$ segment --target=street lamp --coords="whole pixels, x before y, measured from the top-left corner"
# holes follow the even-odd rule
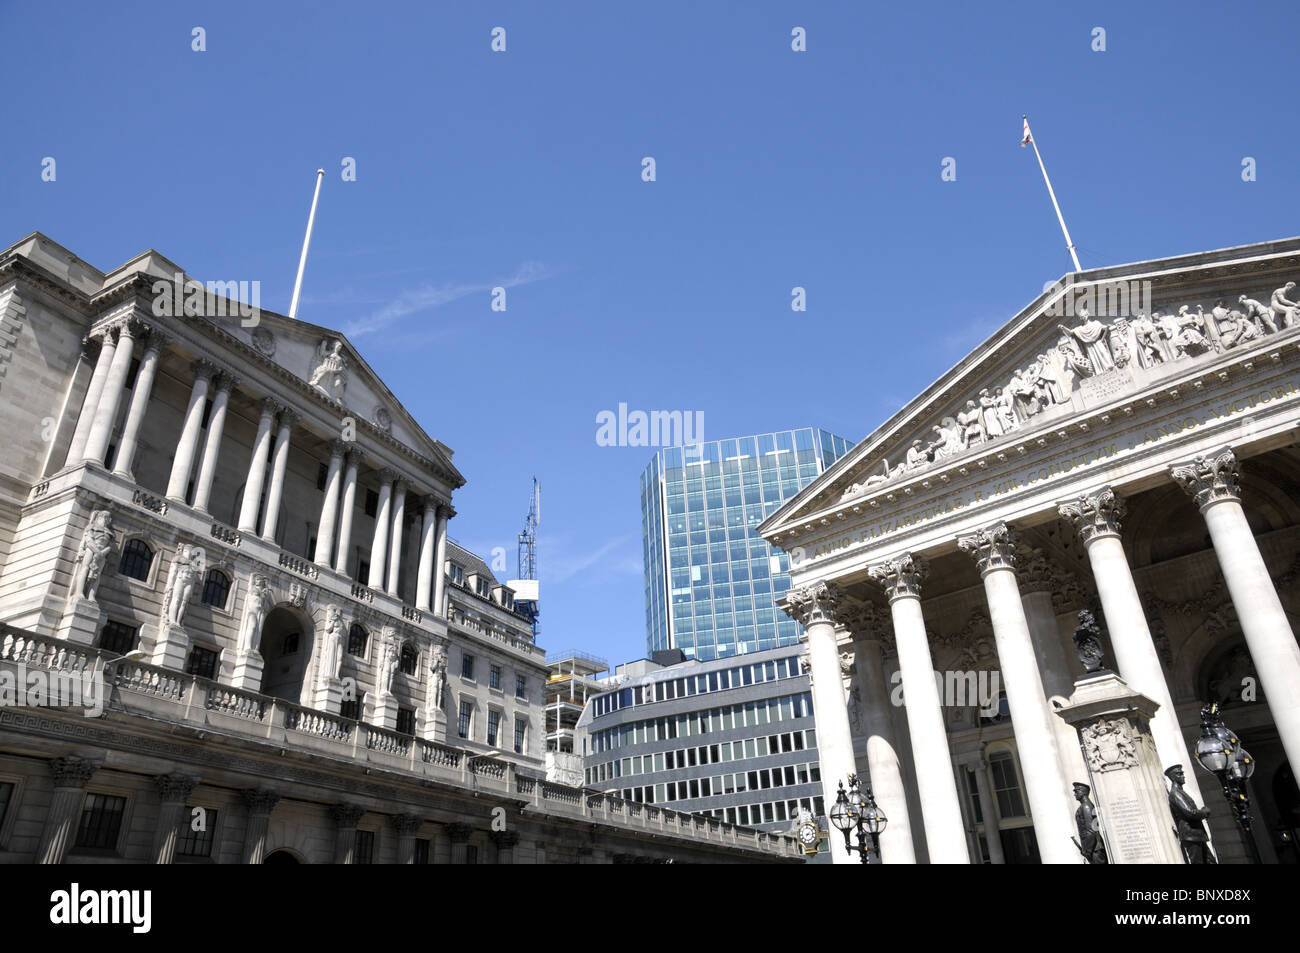
[[[860,852],[862,864],[870,863],[872,853],[879,859],[879,836],[887,824],[887,817],[876,803],[869,785],[863,793],[857,774],[851,774],[848,779],[849,789],[846,793],[844,781],[838,782],[838,790],[835,803],[830,812],[831,823],[843,834],[846,850]],[[850,831],[856,831],[858,845],[854,846],[850,839]],[[866,845],[870,837],[870,848]]]
[[[1217,778],[1240,831],[1244,846],[1252,863],[1262,863],[1251,829],[1251,820],[1246,782],[1253,774],[1256,765],[1253,759],[1241,745],[1235,733],[1224,725],[1217,702],[1211,702],[1201,708],[1201,735],[1196,745],[1195,759],[1199,765]]]

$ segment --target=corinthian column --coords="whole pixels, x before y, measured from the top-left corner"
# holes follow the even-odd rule
[[[246,790],[241,792],[247,805],[248,811],[241,862],[245,864],[262,864],[265,856],[265,843],[269,825],[269,819],[274,807],[280,798],[280,794],[266,789]]]
[[[333,805],[331,810],[336,823],[335,864],[355,864],[355,849],[356,831],[360,818],[366,812],[362,806],[345,803]]]
[[[1077,864],[1080,858],[1070,839],[1074,832],[1054,732],[1015,573],[1015,540],[1005,523],[999,522],[958,539],[958,548],[974,558],[983,580],[1000,664],[1040,854],[1045,863]]]
[[[195,377],[166,492],[168,498],[182,503],[186,503],[186,492],[198,444],[202,423],[203,412],[211,378],[216,370],[212,363],[202,360],[196,360],[191,365]]]
[[[381,484],[375,518],[375,524],[370,556],[369,573],[366,584],[371,588],[382,590],[384,586],[384,574],[387,554],[389,525],[391,520],[391,500],[393,485],[396,475],[392,470],[385,468],[380,472]]]
[[[215,475],[230,393],[239,383],[238,378],[225,374],[216,376],[217,391],[209,418],[206,441],[195,488],[193,505],[196,510],[207,513],[211,490]]]
[[[1171,475],[1197,504],[1205,521],[1267,703],[1291,765],[1300,765],[1300,648],[1241,505],[1239,465],[1232,449],[1224,448],[1212,454],[1195,458],[1189,463],[1171,468]]]
[[[69,756],[58,758],[51,762],[54,783],[52,795],[46,813],[45,824],[36,855],[36,864],[60,864],[73,840],[86,785],[97,769],[96,765],[84,759]]]
[[[256,533],[258,516],[270,450],[275,414],[283,408],[270,398],[262,400],[258,430],[255,438],[239,516],[238,529],[245,533]]]
[[[121,323],[117,346],[96,409],[84,452],[84,460],[102,465],[104,460],[132,359],[135,339],[142,329],[138,323],[128,320]]]
[[[362,458],[360,452],[351,448],[346,454],[346,467],[344,472],[342,505],[339,524],[337,556],[335,566],[337,571],[347,576],[352,529],[359,465]]]
[[[185,811],[185,803],[197,782],[196,778],[175,774],[154,777],[160,796],[160,808],[155,828],[155,836],[153,848],[155,864],[173,864],[179,830]]]
[[[883,587],[890,601],[912,749],[930,862],[970,864],[965,829],[930,651],[920,601],[920,586],[929,569],[924,558],[904,554],[869,569],[871,578]]]
[[[391,550],[387,570],[387,592],[394,596],[399,596],[399,578],[403,552],[405,513],[405,502],[407,483],[405,479],[398,479],[394,486],[392,508]]]
[[[147,409],[161,353],[167,342],[165,335],[154,332],[149,335],[133,388],[132,396],[122,434],[114,460],[114,473],[129,480],[133,480],[133,462],[138,443],[138,437]]]
[[[315,564],[328,568],[332,566],[332,552],[338,512],[340,472],[346,445],[341,440],[331,440],[329,444],[330,455],[320,516],[314,558]]]
[[[1093,573],[1120,674],[1132,689],[1157,702],[1160,706],[1150,722],[1153,737],[1163,766],[1183,765],[1186,773],[1186,789],[1200,803],[1204,803],[1154,642],[1134,583],[1120,536],[1120,522],[1126,511],[1125,503],[1108,486],[1058,506],[1060,515],[1072,523],[1087,552]]]
[[[432,611],[433,568],[436,545],[436,531],[438,503],[431,495],[424,500],[422,531],[419,555],[416,606],[423,611]]]
[[[849,776],[857,773],[835,632],[837,621],[834,614],[841,598],[839,587],[833,583],[820,582],[788,592],[784,600],[783,609],[805,628],[800,640],[806,642],[811,677],[824,803],[828,811],[835,802],[840,780],[847,786]],[[830,841],[833,863],[854,863],[857,859],[846,849],[839,831],[831,831]]]
[[[65,465],[74,466],[81,463],[85,456],[85,447],[93,424],[101,394],[113,360],[117,344],[117,335],[114,328],[109,327],[101,330],[97,336],[99,352],[67,454]],[[96,335],[88,336],[85,347],[95,347]]]
[[[282,410],[279,416],[279,425],[273,455],[271,479],[263,522],[262,537],[273,542],[278,525],[279,509],[283,491],[290,440],[293,423],[298,419],[298,415],[289,410]]]

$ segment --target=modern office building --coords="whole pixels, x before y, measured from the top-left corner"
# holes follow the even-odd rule
[[[853,444],[824,430],[801,429],[660,449],[640,477],[648,655],[666,649],[680,649],[687,658],[709,660],[796,644],[800,625],[780,611],[777,603],[790,586],[788,555],[771,547],[754,529],[846,453]]]
[[[657,660],[642,660],[617,667],[604,692],[592,698],[578,725],[589,733],[590,747],[585,759],[587,785],[631,801],[711,816],[718,820],[772,832],[791,830],[801,807],[821,816],[824,805],[809,680],[801,665],[798,647],[787,647],[711,661],[683,660],[680,651],[657,652]]]

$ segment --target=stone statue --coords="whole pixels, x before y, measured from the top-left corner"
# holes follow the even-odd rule
[[[443,710],[448,663],[446,647],[440,644],[435,644],[432,650],[431,679],[429,693],[432,708],[439,711]]]
[[[1060,331],[1082,344],[1094,374],[1101,374],[1113,369],[1115,365],[1106,338],[1108,329],[1102,322],[1090,316],[1086,307],[1080,307],[1078,313],[1081,322],[1078,327],[1072,329],[1064,325],[1057,325]]]
[[[1248,319],[1242,312],[1216,306],[1212,313],[1219,333],[1220,342],[1223,348],[1227,349],[1258,338],[1260,334],[1253,322]]]
[[[1052,358],[1052,353],[1038,355],[1036,362],[1037,370],[1036,384],[1041,400],[1053,404],[1060,404],[1068,402],[1070,397],[1070,388],[1062,379],[1063,369],[1058,368]]]
[[[337,605],[327,605],[326,610],[325,628],[323,633],[321,663],[322,667],[321,684],[327,684],[327,680],[339,678],[343,659],[345,630],[341,608]]]
[[[1243,294],[1239,296],[1239,302],[1246,317],[1253,322],[1260,333],[1264,333],[1266,328],[1269,333],[1276,333],[1278,328],[1273,316],[1272,310],[1256,300],[1250,298]]]
[[[1087,673],[1091,674],[1102,670],[1103,654],[1100,637],[1100,628],[1093,613],[1088,609],[1078,611],[1078,625],[1073,636],[1077,654]]]
[[[387,632],[380,650],[377,677],[377,689],[381,697],[391,696],[393,682],[400,661],[399,646],[400,640],[396,632]]]
[[[342,351],[342,341],[321,340],[317,351],[318,363],[308,383],[341,404],[347,383],[348,367],[347,360]]]
[[[978,399],[982,424],[985,432],[990,439],[1004,434],[1002,423],[997,411],[997,398],[992,395],[987,387],[980,390]]]
[[[92,512],[80,544],[69,592],[69,602],[80,597],[94,602],[96,589],[108,556],[115,544],[110,510],[97,510]]]
[[[1075,843],[1088,864],[1107,864],[1108,860],[1104,842],[1100,835],[1099,822],[1095,806],[1090,797],[1090,786],[1076,781],[1073,785],[1073,793],[1079,805],[1075,815],[1075,820],[1079,838]]]
[[[1041,407],[1038,391],[1034,382],[1028,378],[1026,373],[1016,369],[1007,386],[1008,391],[1014,399],[1014,405],[1021,419],[1028,420],[1038,413]]]
[[[195,584],[204,575],[206,564],[205,552],[202,547],[186,544],[179,544],[170,568],[162,606],[162,616],[167,625],[181,626],[185,612]]]
[[[1170,345],[1174,350],[1176,357],[1199,355],[1213,349],[1212,345],[1203,334],[1203,316],[1190,314],[1188,306],[1182,305],[1177,316],[1169,319]]]
[[[1208,808],[1198,808],[1192,798],[1184,791],[1185,777],[1182,765],[1175,765],[1164,771],[1171,783],[1169,795],[1169,807],[1175,823],[1176,834],[1188,864],[1218,864],[1209,846],[1209,837],[1204,823],[1211,813]]]
[[[1300,319],[1300,303],[1287,298],[1287,294],[1292,292],[1297,282],[1289,281],[1281,288],[1276,289],[1271,296],[1271,311],[1274,318],[1274,326],[1280,329],[1294,326]]]
[[[1114,363],[1117,368],[1122,368],[1127,366],[1131,358],[1128,342],[1129,338],[1129,325],[1127,320],[1122,317],[1114,321],[1111,326],[1108,337],[1108,342],[1112,355]]]
[[[1166,360],[1161,343],[1161,337],[1156,325],[1144,312],[1139,311],[1137,316],[1131,322],[1135,340],[1140,354],[1146,367],[1151,367]]]
[[[937,438],[931,445],[931,450],[935,460],[943,459],[956,455],[964,449],[959,426],[953,417],[943,417],[939,425],[931,427]]]
[[[956,420],[959,427],[959,439],[963,449],[983,443],[987,439],[987,435],[980,410],[973,399],[967,401],[964,409],[958,412]]]
[[[920,470],[931,462],[929,451],[920,439],[914,439],[906,453],[904,467],[908,471]]]
[[[1013,395],[1005,388],[999,387],[994,390],[996,405],[996,411],[1003,433],[1010,433],[1018,429],[1019,425],[1015,415],[1015,404]]]
[[[256,572],[251,578],[245,601],[245,610],[238,639],[237,650],[239,655],[256,654],[266,616],[274,605],[274,594],[265,575]]]
[[[1061,339],[1056,348],[1062,359],[1062,363],[1067,372],[1082,377],[1089,377],[1093,375],[1094,371],[1093,365],[1081,353],[1076,342],[1072,338],[1066,337]]]

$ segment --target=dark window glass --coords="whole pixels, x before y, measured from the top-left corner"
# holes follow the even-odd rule
[[[377,515],[378,500],[378,495],[376,491],[367,489],[365,498],[364,511],[367,516],[374,517]]]
[[[401,672],[408,675],[412,675],[416,674],[418,663],[418,652],[410,642],[403,644],[400,655],[399,665]]]
[[[119,569],[119,574],[142,581],[147,581],[154,553],[152,549],[141,539],[130,539],[124,544]]]
[[[317,488],[320,492],[325,490],[328,476],[328,465],[322,461],[318,466],[317,483]]]
[[[125,807],[125,798],[93,793],[88,793],[85,798],[75,843],[76,847],[100,849],[115,849]]]
[[[462,677],[472,680],[474,676],[473,672],[474,668],[474,656],[465,653],[462,657],[462,669],[461,673]]]
[[[478,864],[478,849],[476,845],[467,845],[466,852],[466,864]]]
[[[207,574],[201,599],[204,604],[220,608],[225,607],[231,584],[231,580],[225,573],[217,569],[211,569]]]
[[[359,692],[352,698],[342,700],[341,704],[340,713],[341,717],[355,721],[360,720],[364,698],[364,692]]]
[[[526,698],[526,681],[524,677],[516,675],[515,695],[519,698]]]
[[[135,649],[137,641],[137,628],[113,621],[108,621],[101,631],[99,639],[99,648],[120,655],[124,655]]]
[[[459,706],[458,729],[458,734],[460,738],[468,738],[469,736],[472,711],[472,704],[467,701],[462,701]]]
[[[177,843],[176,852],[179,856],[202,857],[211,857],[217,811],[205,808],[202,817],[203,830],[195,831],[194,829],[196,819],[193,811],[186,811],[183,816],[183,828]]]
[[[374,851],[374,832],[358,829],[355,834],[355,841],[353,862],[357,864],[372,864]]]
[[[184,669],[186,674],[209,679],[215,679],[218,667],[219,657],[217,652],[200,647],[196,647],[191,650]]]
[[[364,658],[366,654],[368,638],[368,634],[364,627],[359,624],[352,624],[349,632],[348,653],[351,655]]]
[[[430,841],[427,839],[418,839],[415,841],[414,854],[414,863],[419,864],[426,865],[430,863]]]
[[[490,673],[489,684],[490,688],[500,690],[502,681],[502,670],[500,666],[493,664],[490,668]]]
[[[415,731],[415,711],[411,708],[399,708],[396,721],[396,730],[400,733],[410,735],[414,735]]]
[[[491,709],[488,716],[488,725],[487,744],[492,747],[496,747],[501,717],[501,713]]]
[[[523,753],[526,733],[526,721],[520,719],[516,719],[514,737],[514,751],[517,753]]]

